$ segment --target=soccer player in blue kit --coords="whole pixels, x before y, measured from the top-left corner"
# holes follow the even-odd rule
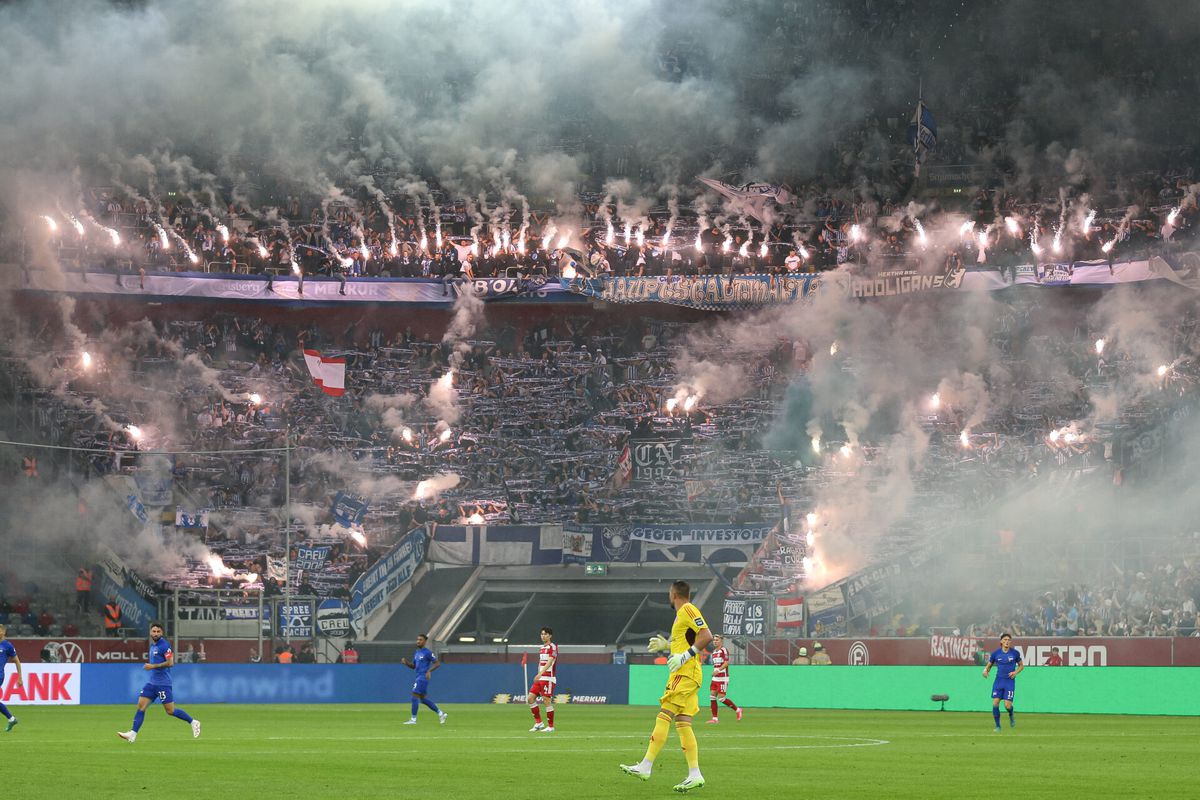
[[[146,708],[156,700],[161,701],[165,712],[190,724],[194,738],[199,738],[201,730],[201,722],[192,718],[186,711],[174,707],[171,675],[170,671],[174,663],[173,652],[167,640],[163,637],[164,629],[160,622],[155,621],[150,624],[151,644],[148,661],[142,668],[152,673],[141,691],[130,731],[116,733],[120,738],[130,743],[134,743],[144,719]]]
[[[993,706],[993,714],[996,732],[1001,731],[999,703],[1004,700],[1011,727],[1015,727],[1013,704],[1016,676],[1025,668],[1020,652],[1012,646],[1012,636],[1005,632],[1000,639],[1001,647],[992,653],[982,675],[987,678],[993,665],[997,666],[997,674],[994,680],[992,692]]]
[[[432,672],[440,667],[441,663],[426,645],[428,640],[426,634],[419,634],[416,641],[417,648],[412,662],[402,658],[402,663],[415,671],[415,679],[412,690],[411,711],[411,719],[403,724],[409,725],[417,723],[417,713],[422,703],[438,715],[439,723],[444,724],[447,717],[446,713],[441,711],[436,704],[427,698],[428,683]]]
[[[3,681],[5,670],[8,662],[12,661],[16,668],[16,687],[23,687],[22,667],[12,642],[6,639],[6,626],[0,623],[0,682]],[[0,712],[7,722],[5,732],[10,732],[18,724],[18,720],[2,702],[0,702]]]

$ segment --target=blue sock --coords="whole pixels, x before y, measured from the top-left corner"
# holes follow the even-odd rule
[[[132,729],[134,732],[138,732],[144,721],[145,713],[143,710],[136,711],[133,720]]]
[[[1014,719],[1014,709],[1009,708],[1007,712],[1009,718],[1011,723]]]
[[[185,711],[180,708],[176,708],[174,712],[173,711],[173,716],[180,719],[189,724],[193,721],[193,718]]]
[[[993,715],[996,727],[1000,727],[1000,710],[998,706],[993,707]]]
[[[0,712],[6,719],[11,720],[14,718],[8,708],[2,703],[0,703]]]
[[[422,700],[423,704],[429,708],[435,713],[440,714],[440,710],[435,703],[427,698]]]
[[[411,701],[411,717],[416,718],[420,703],[420,700],[414,696]]]

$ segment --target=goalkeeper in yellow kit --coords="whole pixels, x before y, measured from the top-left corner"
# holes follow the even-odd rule
[[[620,765],[623,771],[642,780],[650,779],[654,761],[665,743],[672,721],[675,725],[689,770],[687,777],[673,788],[678,792],[686,792],[703,787],[706,783],[698,767],[698,747],[691,721],[699,709],[699,693],[701,682],[701,665],[698,656],[712,640],[713,636],[698,608],[690,602],[690,587],[685,581],[676,581],[670,588],[670,601],[676,612],[669,642],[658,636],[652,637],[648,646],[651,652],[671,651],[667,663],[669,674],[666,689],[660,700],[661,705],[645,756],[638,765]]]

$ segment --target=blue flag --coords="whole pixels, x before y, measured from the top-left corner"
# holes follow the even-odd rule
[[[937,144],[937,126],[932,112],[924,105],[923,100],[919,100],[917,108],[909,128],[909,138],[914,148],[915,164],[915,174],[919,175],[920,167],[929,151]]]
[[[368,501],[338,490],[332,504],[331,513],[335,521],[340,525],[347,528],[361,525],[369,506]]]
[[[127,505],[131,513],[143,523],[148,522],[148,517],[144,505],[138,498],[136,494],[131,494],[127,496]]]

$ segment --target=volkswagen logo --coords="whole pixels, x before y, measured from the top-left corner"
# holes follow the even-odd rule
[[[80,645],[74,642],[69,641],[64,643],[48,642],[45,646],[55,660],[60,663],[82,663],[86,660],[84,651]]]

